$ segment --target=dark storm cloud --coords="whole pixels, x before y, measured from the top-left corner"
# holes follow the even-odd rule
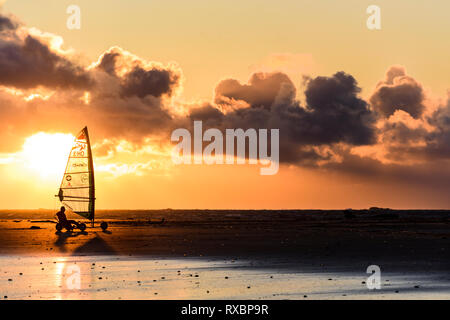
[[[360,90],[354,77],[343,72],[339,72],[331,77],[318,77],[309,81],[305,93],[308,113],[303,125],[310,124],[308,129],[302,131],[305,136],[309,131],[314,133],[309,135],[312,135],[318,143],[327,143],[344,142],[353,145],[365,145],[374,143],[375,134],[374,130],[375,116],[370,110],[368,105],[365,101],[358,97]]]
[[[244,101],[251,106],[247,108],[236,108],[229,112],[222,113],[210,104],[191,111],[190,120],[202,120],[208,125],[219,127],[223,130],[227,128],[275,128],[280,129],[280,160],[284,162],[295,162],[307,159],[330,159],[330,154],[320,154],[315,150],[311,149],[312,146],[327,146],[339,143],[345,143],[351,145],[364,145],[373,143],[375,139],[375,117],[364,100],[358,97],[360,91],[354,78],[343,72],[339,72],[331,77],[317,77],[308,81],[305,93],[307,106],[303,108],[295,98],[295,88],[287,76],[281,73],[269,74],[258,73],[252,76],[248,84],[242,85],[235,80],[226,80],[220,83],[215,91],[217,95],[215,101],[233,105],[238,100]],[[223,97],[234,99],[228,100]]]
[[[405,69],[400,66],[392,66],[387,72],[384,80],[379,82],[373,94],[370,99],[370,102],[374,108],[376,110],[385,117],[389,117],[397,110],[402,110],[410,114],[414,118],[420,118],[425,108],[424,102],[425,96],[423,90],[422,85],[413,78],[407,75]]]
[[[103,54],[91,70],[96,80],[96,86],[90,91],[91,95],[90,105],[93,111],[88,120],[93,127],[97,127],[104,137],[115,139],[125,139],[132,143],[141,145],[148,136],[158,136],[167,140],[176,123],[168,105],[169,100],[174,94],[175,90],[181,86],[181,72],[176,66],[170,65],[166,66],[156,63],[150,63],[118,47],[112,47]]]
[[[159,97],[164,94],[171,95],[173,87],[177,85],[179,81],[179,76],[169,70],[152,68],[149,71],[137,66],[131,72],[127,73],[123,80],[122,87],[122,93],[126,96],[136,96],[143,98],[148,95],[151,95],[155,97]]]
[[[24,89],[42,86],[52,88],[88,88],[92,82],[88,74],[80,67],[75,65],[68,60],[52,52],[47,45],[28,35],[22,43],[0,43],[0,84],[6,86],[11,86]]]
[[[86,70],[64,57],[51,50],[48,45],[36,37],[27,34],[23,39],[14,33],[18,29],[18,24],[14,21],[7,17],[0,15],[0,31],[8,31],[6,33],[0,32],[0,85],[25,89],[33,88],[41,86],[52,88],[86,88],[93,84]]]
[[[140,98],[144,98],[149,95],[156,97],[160,97],[163,95],[171,96],[175,88],[180,86],[180,75],[179,71],[168,67],[158,66],[154,64],[149,66],[144,66],[140,60],[118,47],[113,47],[102,55],[96,67],[97,69],[105,72],[112,76],[120,78],[120,89],[122,96],[127,97],[136,96]],[[126,65],[126,72],[121,71]]]
[[[120,52],[110,50],[110,51],[106,52],[101,56],[100,61],[97,66],[97,68],[111,75],[115,75],[116,61],[120,56]]]

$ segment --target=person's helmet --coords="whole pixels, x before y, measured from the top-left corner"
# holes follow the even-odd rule
[[[62,213],[63,212],[65,211],[65,207],[63,205],[61,208]]]

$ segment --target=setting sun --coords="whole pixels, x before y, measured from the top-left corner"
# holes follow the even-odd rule
[[[21,155],[23,157],[24,165],[42,177],[54,177],[63,174],[72,143],[74,140],[74,136],[70,134],[66,134],[58,133],[52,134],[41,132],[28,137],[25,141]]]

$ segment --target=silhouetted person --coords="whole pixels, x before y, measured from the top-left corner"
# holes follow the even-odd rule
[[[62,226],[68,230],[71,230],[72,228],[72,224],[78,225],[78,223],[76,221],[72,220],[68,220],[65,214],[65,208],[63,205],[58,212],[57,211],[56,216],[59,222]]]

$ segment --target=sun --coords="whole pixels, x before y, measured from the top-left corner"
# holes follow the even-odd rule
[[[27,138],[23,146],[21,157],[24,163],[25,167],[33,171],[40,176],[44,178],[55,177],[63,175],[72,144],[75,138],[73,135],[69,134],[56,133],[48,134],[50,133],[39,132]]]

